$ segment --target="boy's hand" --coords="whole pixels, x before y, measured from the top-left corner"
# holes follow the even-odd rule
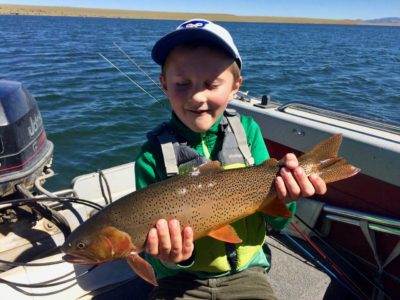
[[[302,197],[307,197],[311,196],[315,194],[325,194],[327,190],[326,183],[321,179],[319,175],[313,174],[307,177],[305,173],[303,168],[299,166],[297,158],[293,153],[288,153],[282,160],[284,167],[281,168],[280,173],[281,176],[277,176],[275,183],[276,188],[278,197],[286,202],[294,201]]]
[[[161,260],[165,264],[178,263],[186,260],[190,258],[194,249],[193,238],[193,231],[191,227],[185,227],[182,232],[179,221],[175,219],[171,219],[168,223],[165,219],[161,219],[156,222],[156,227],[150,230],[147,238],[146,247],[146,251],[151,255]]]

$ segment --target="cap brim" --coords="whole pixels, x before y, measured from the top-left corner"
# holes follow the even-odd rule
[[[179,45],[187,42],[198,41],[202,41],[215,44],[221,47],[235,59],[239,66],[240,69],[241,63],[240,59],[226,43],[223,39],[211,32],[206,30],[201,30],[194,28],[188,28],[175,31],[168,34],[156,42],[152,50],[152,58],[157,64],[162,65],[164,64],[166,59],[169,54],[175,47]]]

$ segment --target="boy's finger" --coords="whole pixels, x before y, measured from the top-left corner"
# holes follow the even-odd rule
[[[281,176],[277,176],[275,180],[275,185],[277,193],[278,198],[284,200],[286,199],[287,195],[287,190],[285,186],[285,184]]]
[[[327,188],[326,184],[322,178],[319,175],[315,174],[311,174],[309,177],[309,178],[315,189],[315,193],[318,194],[322,195],[326,193],[327,192]]]
[[[170,251],[169,256],[172,262],[177,262],[181,261],[182,251],[182,236],[180,224],[178,220],[174,219],[173,219],[169,221],[169,230],[171,242],[171,247]]]
[[[300,196],[301,190],[296,180],[291,172],[285,167],[280,170],[280,175],[281,175],[287,190],[289,196],[291,200],[295,200],[296,199]]]
[[[192,254],[194,248],[193,239],[193,229],[190,227],[188,226],[184,228],[183,233],[182,255],[182,260],[186,260],[190,258]]]
[[[159,245],[158,244],[159,250],[159,255],[160,259],[164,260],[168,258],[171,248],[171,241],[170,237],[168,224],[166,220],[165,219],[161,219],[157,221],[156,226],[158,235]]]
[[[284,166],[292,170],[298,167],[298,161],[296,155],[292,153],[287,153],[282,159],[280,163],[281,166]]]
[[[301,190],[301,196],[306,197],[307,197],[311,196],[315,194],[315,190],[313,185],[309,179],[306,175],[303,169],[304,168],[299,167],[294,170],[294,174],[295,178],[298,183]]]
[[[158,256],[158,236],[157,229],[155,228],[151,228],[148,235],[146,243],[146,252],[153,256]]]

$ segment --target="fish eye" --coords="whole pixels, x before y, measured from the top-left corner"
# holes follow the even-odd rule
[[[79,250],[81,250],[85,249],[86,245],[84,242],[80,241],[78,241],[76,245]]]

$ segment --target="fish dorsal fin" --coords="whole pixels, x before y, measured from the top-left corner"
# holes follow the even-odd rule
[[[158,286],[158,285],[154,270],[150,264],[136,253],[132,253],[127,257],[127,261],[130,266],[134,271],[135,273],[146,281],[154,285],[154,286]]]
[[[277,217],[281,217],[288,218],[292,217],[292,214],[285,204],[283,200],[278,198],[279,197],[275,197],[272,201],[267,201],[269,202],[261,207],[257,210],[267,215]]]
[[[207,163],[206,163],[199,166],[192,171],[190,173],[191,176],[198,176],[212,173],[221,171],[225,170],[221,167],[221,165],[219,161],[212,161]]]
[[[210,232],[208,235],[209,236],[213,238],[224,242],[235,243],[241,243],[242,241],[238,235],[235,229],[230,225],[226,225],[222,227],[221,227]]]

